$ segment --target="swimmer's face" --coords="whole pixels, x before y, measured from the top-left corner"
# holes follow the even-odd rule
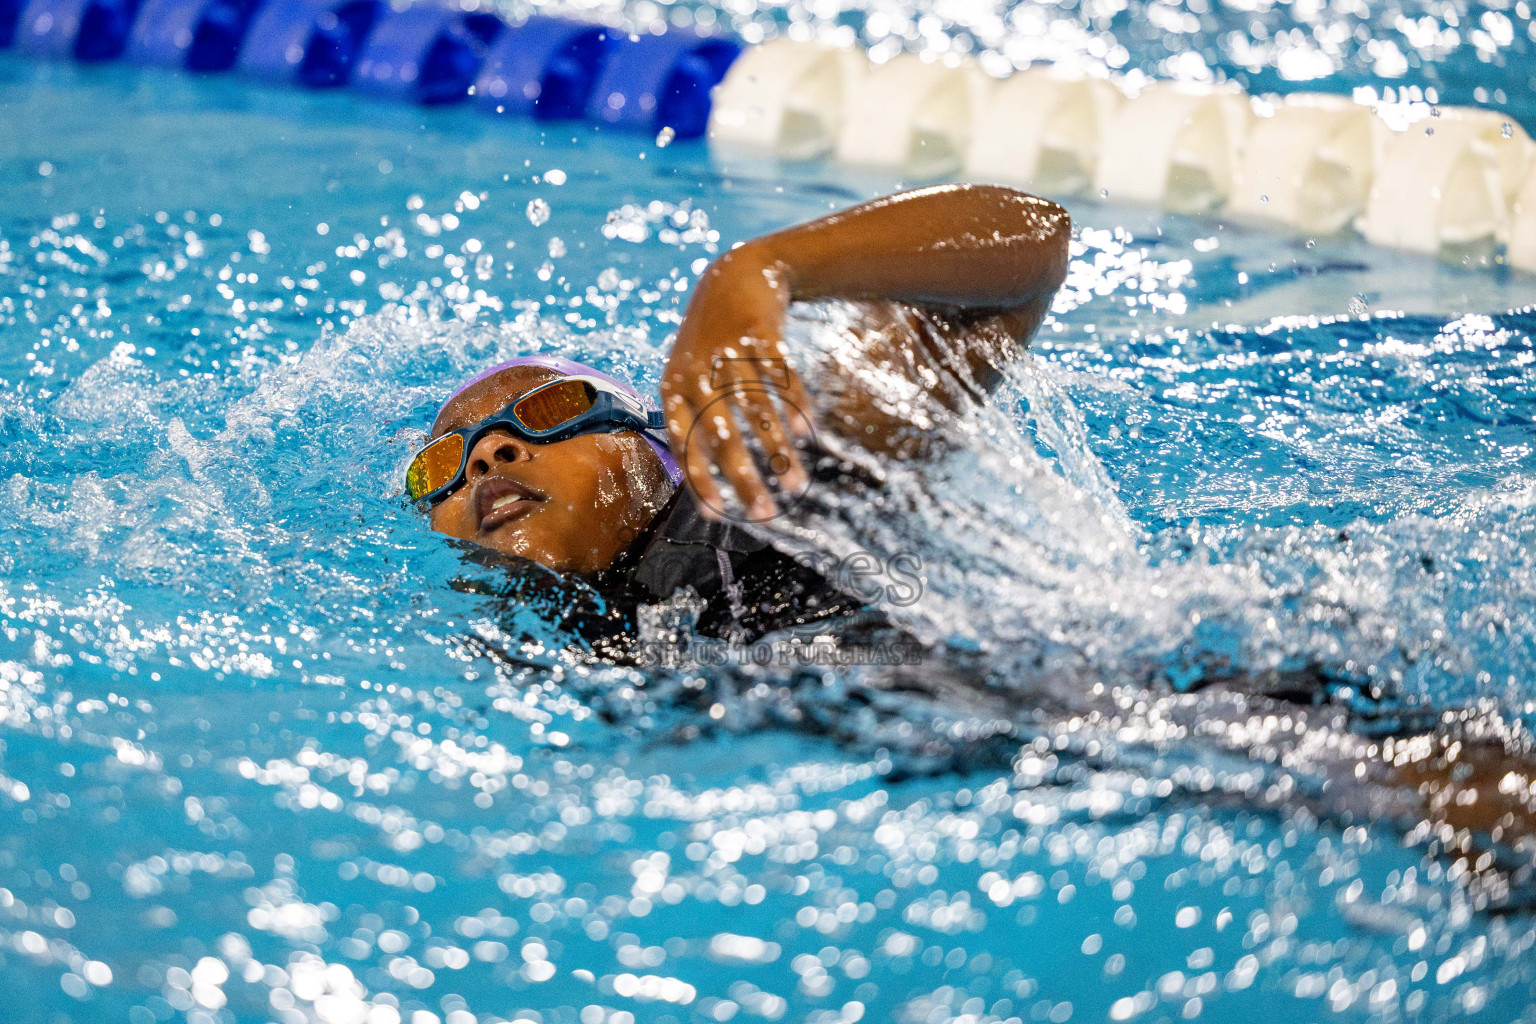
[[[531,444],[497,431],[481,438],[470,451],[464,484],[430,510],[431,529],[509,555],[530,559],[559,571],[592,572],[607,568],[649,522],[670,495],[671,486],[658,456],[638,433],[627,431],[581,435],[550,444]],[[467,388],[444,408],[433,425],[432,437],[476,423],[498,413],[529,390],[560,376],[542,367],[512,367]]]

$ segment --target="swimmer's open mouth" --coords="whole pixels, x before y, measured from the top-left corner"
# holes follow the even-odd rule
[[[548,498],[545,494],[534,488],[510,478],[498,476],[488,476],[481,479],[475,487],[474,498],[480,520],[479,529],[483,534],[530,512]]]

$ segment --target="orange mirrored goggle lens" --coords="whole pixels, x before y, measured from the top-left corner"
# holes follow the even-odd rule
[[[457,472],[463,460],[464,438],[457,434],[448,434],[431,443],[418,454],[409,467],[406,478],[407,491],[412,501],[416,501],[449,482]]]
[[[588,411],[593,407],[597,394],[596,390],[587,382],[575,380],[562,380],[535,391],[514,404],[513,413],[528,429],[541,432],[551,430]]]

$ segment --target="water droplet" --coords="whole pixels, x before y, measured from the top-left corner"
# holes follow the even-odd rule
[[[1261,194],[1260,199],[1261,203],[1269,203],[1269,197],[1265,194]]]
[[[1310,249],[1315,248],[1316,244],[1316,240],[1309,238],[1305,244],[1305,248]]]
[[[1368,312],[1369,308],[1368,304],[1359,296],[1355,296],[1349,300],[1348,307],[1350,314],[1356,316],[1363,316]]]
[[[543,176],[543,181],[553,186],[560,186],[566,183],[567,179],[566,172],[558,168],[554,168],[545,172]]]
[[[1501,127],[1501,134],[1503,138],[1511,138],[1514,133],[1513,123],[1505,121]]]
[[[1430,116],[1436,118],[1440,117],[1440,112],[1437,106],[1431,106],[1430,111]]]
[[[597,286],[600,290],[607,291],[615,291],[619,286],[621,278],[617,270],[613,266],[603,270],[597,277]]]
[[[664,126],[658,133],[654,142],[658,148],[664,148],[670,144],[674,139],[676,134],[673,128],[669,126]]]
[[[526,213],[528,220],[535,226],[541,226],[549,220],[551,213],[551,209],[548,203],[541,198],[534,198],[527,203]]]
[[[538,280],[545,281],[549,281],[553,273],[553,266],[550,262],[546,261],[539,268],[537,272]]]
[[[1433,136],[1435,133],[1435,129],[1432,127],[1427,127],[1425,132],[1426,136]]]
[[[1100,190],[1100,194],[1102,198],[1108,198],[1109,194],[1108,190],[1101,188]]]
[[[567,251],[566,246],[562,239],[557,236],[550,239],[548,245],[548,252],[551,259],[559,258],[565,256]]]

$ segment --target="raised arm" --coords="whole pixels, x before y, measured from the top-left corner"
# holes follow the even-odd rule
[[[784,365],[781,343],[784,313],[792,301],[827,298],[891,300],[941,318],[952,326],[965,367],[951,367],[990,388],[1001,363],[1024,345],[1043,319],[1067,271],[1070,218],[1060,206],[1038,197],[998,186],[945,185],[888,197],[749,241],[718,259],[702,276],[680,328],[662,386],[669,429],[704,507],[721,507],[711,469],[716,466],[754,518],[773,514],[774,501],[741,428],[753,432],[758,450],[785,467],[777,476],[785,490],[801,487],[805,474],[786,435],[784,418],[770,391],[739,387],[756,359]],[[789,400],[805,410],[812,407],[802,385],[784,370]],[[923,345],[920,332],[885,332],[883,344]],[[870,360],[883,360],[883,353],[871,349]]]
[[[792,300],[825,297],[879,297],[923,305],[1001,311],[1019,308],[1055,293],[1066,273],[1070,222],[1065,210],[1055,203],[1005,187],[978,185],[944,185],[883,198],[748,242],[717,261],[711,271],[725,272],[728,265],[739,261],[779,272]]]

